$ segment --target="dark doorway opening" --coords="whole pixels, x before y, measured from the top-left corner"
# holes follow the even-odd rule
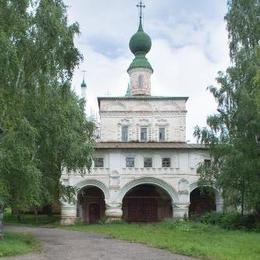
[[[128,192],[125,196],[123,200],[123,219],[128,222],[155,222],[160,221],[166,218],[172,218],[172,205],[170,196],[161,188],[153,185],[145,184],[141,185],[135,187]]]
[[[86,223],[93,224],[98,223],[101,219],[105,217],[105,200],[103,192],[98,188],[93,186],[89,186],[84,188],[79,192],[78,197],[78,215],[81,220]]]
[[[206,213],[212,211],[216,211],[216,198],[215,191],[213,188],[207,187],[198,187],[192,191],[190,195],[190,199],[189,216],[192,217],[201,216]]]

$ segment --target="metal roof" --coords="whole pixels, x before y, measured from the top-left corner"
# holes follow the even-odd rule
[[[206,150],[209,148],[204,145],[200,144],[190,144],[183,142],[149,142],[145,143],[139,142],[126,142],[128,143],[120,142],[97,142],[96,145],[96,149],[199,149]]]

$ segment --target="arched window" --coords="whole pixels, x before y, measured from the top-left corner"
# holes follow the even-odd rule
[[[143,88],[144,86],[144,77],[142,74],[138,76],[138,84],[139,88]]]

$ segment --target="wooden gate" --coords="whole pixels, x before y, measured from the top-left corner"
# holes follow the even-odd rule
[[[92,224],[98,223],[98,222],[100,219],[100,205],[95,203],[93,205],[93,203],[89,205],[89,223]]]
[[[158,221],[157,202],[155,198],[128,198],[128,221],[131,222],[154,222]]]

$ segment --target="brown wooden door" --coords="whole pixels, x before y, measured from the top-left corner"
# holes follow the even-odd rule
[[[90,204],[89,209],[89,223],[92,224],[98,223],[98,222],[100,219],[100,208],[99,204],[95,204],[97,203],[93,204]]]
[[[157,207],[157,203],[156,199],[152,198],[132,198],[128,200],[128,221],[133,222],[154,222],[158,220]]]

